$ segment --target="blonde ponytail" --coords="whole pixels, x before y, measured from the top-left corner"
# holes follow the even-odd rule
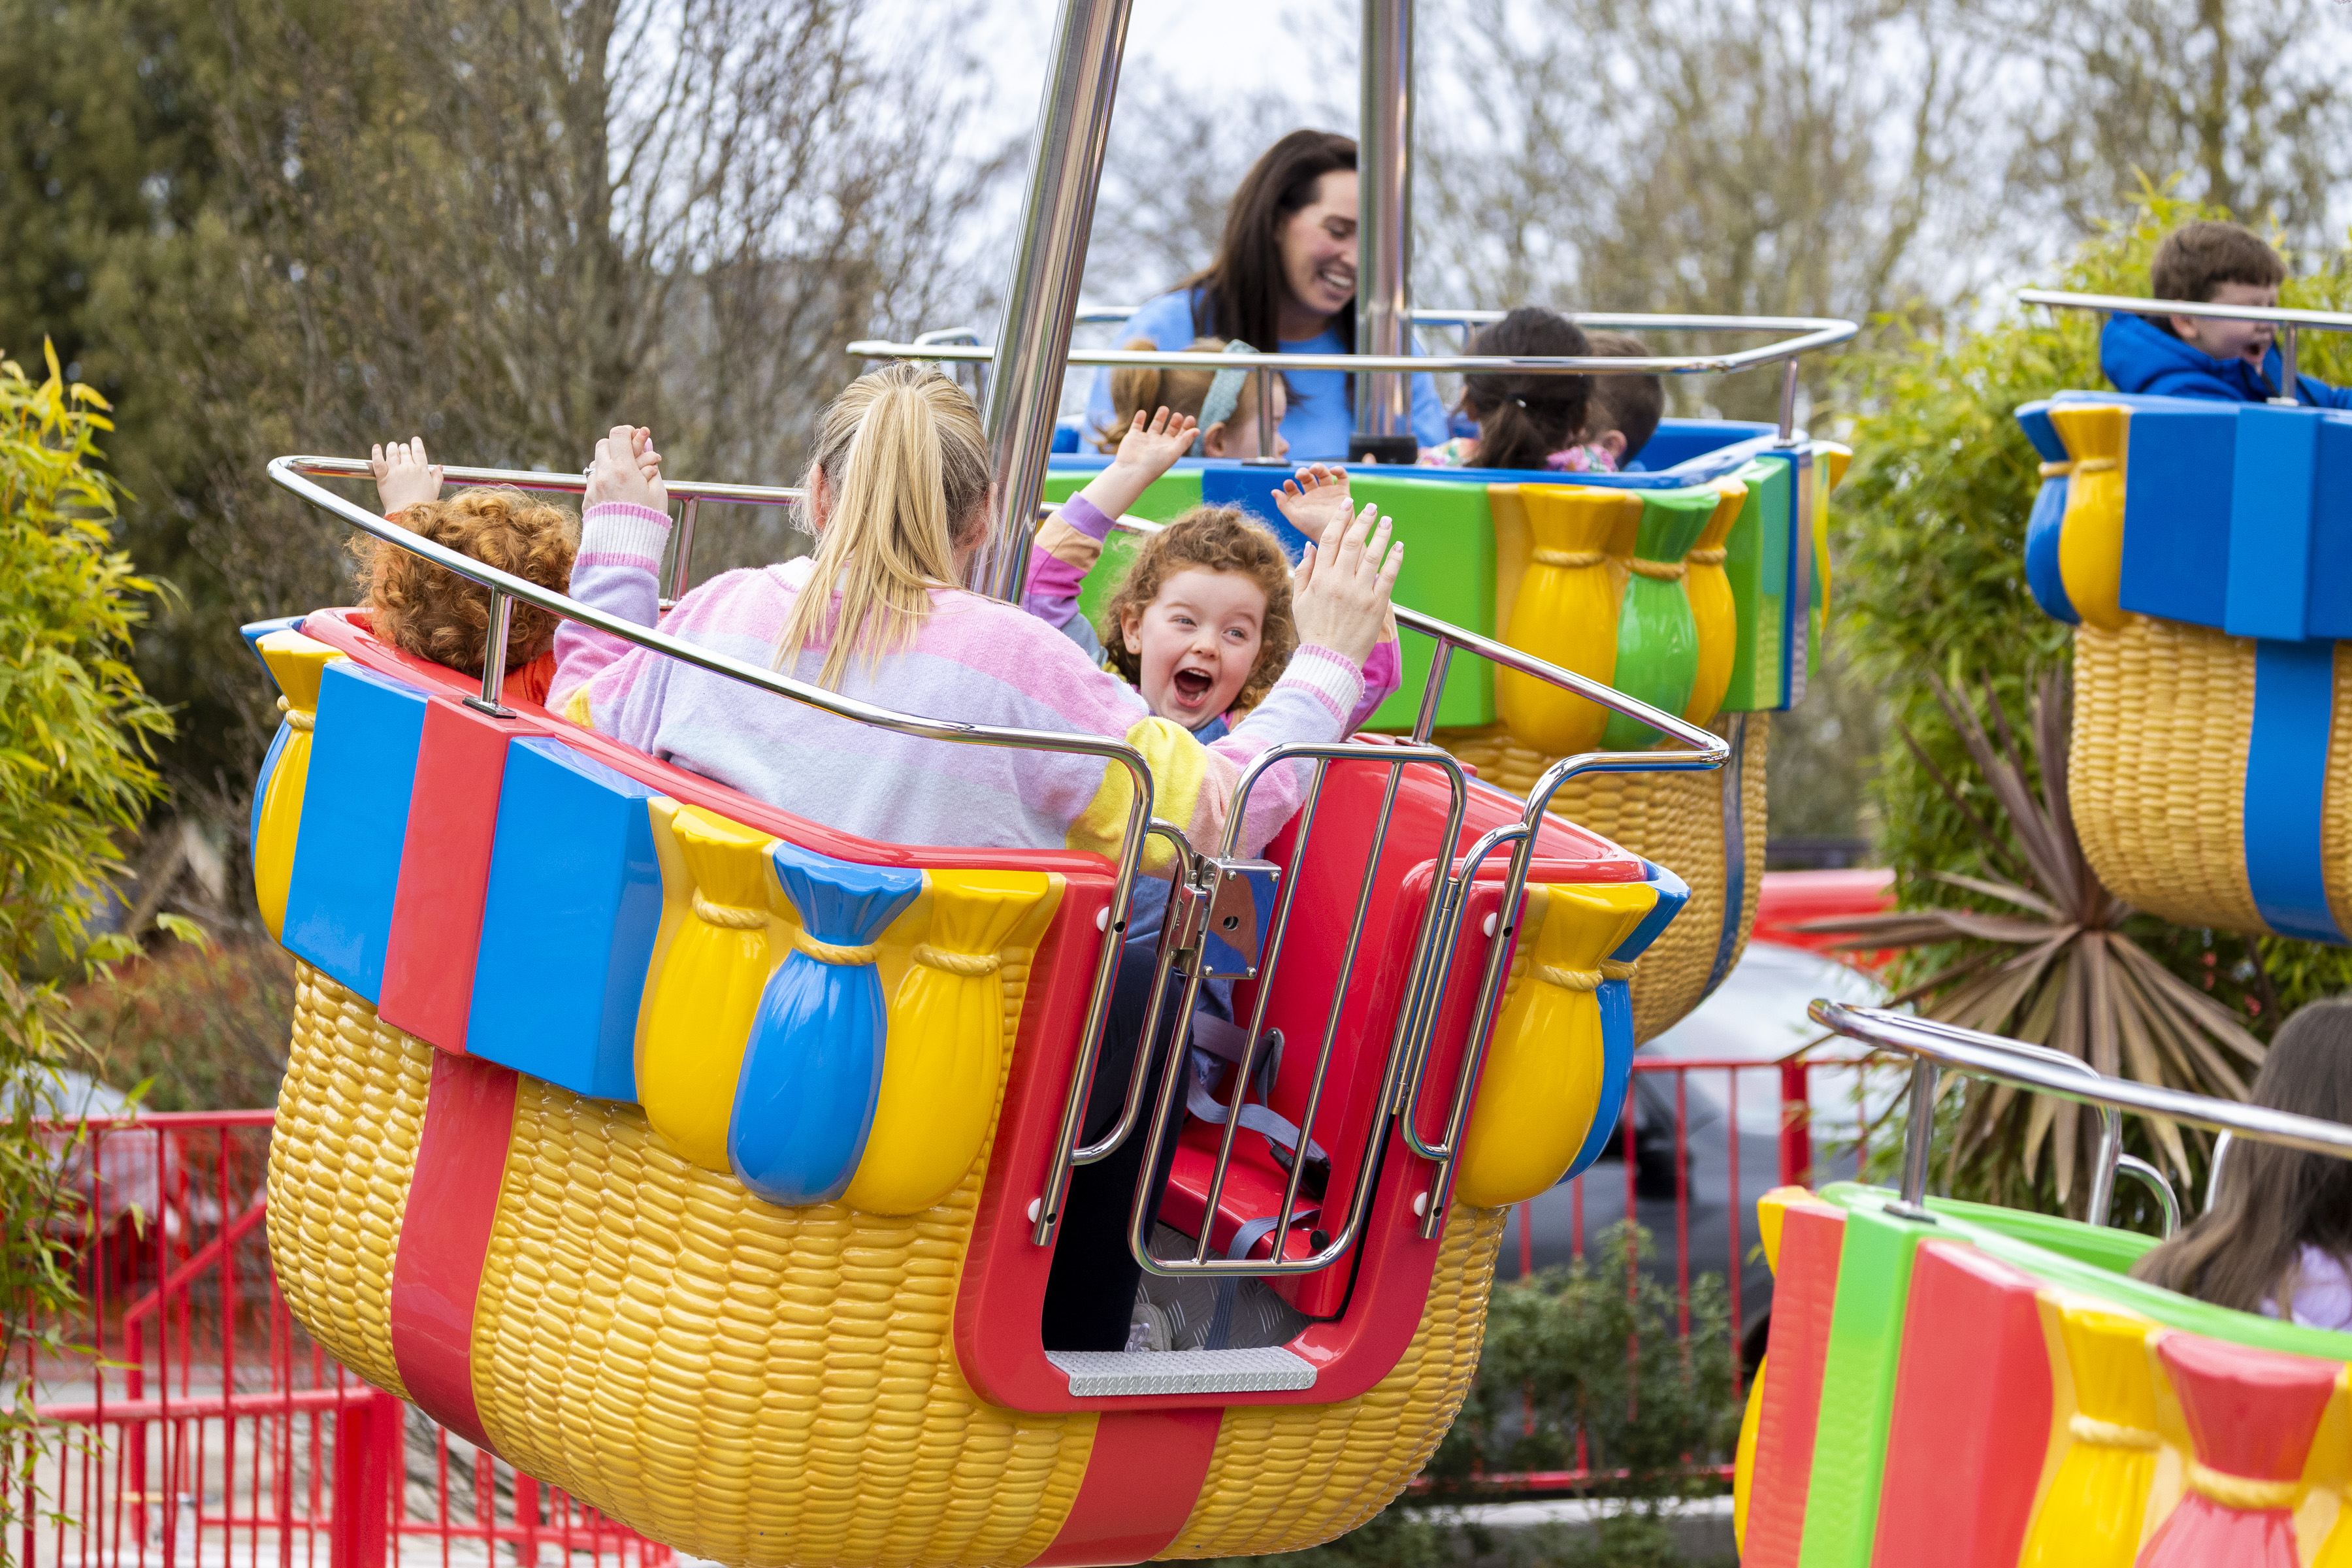
[[[772,667],[788,671],[806,647],[827,648],[817,683],[836,690],[855,655],[869,664],[914,645],[928,615],[931,589],[956,586],[956,531],[986,507],[991,467],[981,423],[968,395],[935,369],[901,363],[860,377],[834,402],[823,422],[807,484],[822,470],[832,500],[806,586],[798,595],[779,634]]]

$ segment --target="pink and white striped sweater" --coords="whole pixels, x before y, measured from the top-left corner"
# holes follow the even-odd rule
[[[1118,850],[1130,795],[1127,770],[1091,757],[950,743],[874,730],[565,621],[556,634],[557,668],[548,706],[625,743],[841,831],[905,845]],[[1364,693],[1357,667],[1326,647],[1303,647],[1265,700],[1227,737],[1204,747],[1176,724],[1151,715],[1140,697],[1114,675],[1094,667],[1066,637],[1018,607],[961,590],[939,588],[913,647],[850,666],[840,694],[899,711],[951,721],[1122,739],[1143,753],[1154,778],[1153,815],[1181,826],[1196,847],[1214,852],[1240,771],[1275,743],[1332,742]],[[657,571],[671,523],[662,512],[609,502],[586,510],[570,593],[603,611],[763,668],[813,563],[807,560],[728,573],[698,586],[659,617]],[[1309,769],[1275,767],[1254,788],[1239,849],[1255,856],[1299,807]],[[803,649],[791,674],[813,684],[824,659],[823,647]]]

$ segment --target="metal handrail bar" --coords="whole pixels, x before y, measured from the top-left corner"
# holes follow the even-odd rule
[[[1558,313],[1580,326],[1646,329],[1655,331],[1777,331],[1803,330],[1833,319],[1786,317],[1596,311],[1570,311]],[[1414,307],[1407,312],[1414,326],[1465,326],[1491,324],[1503,319],[1508,312],[1499,309]],[[1079,324],[1115,324],[1131,319],[1140,306],[1081,306],[1073,319]]]
[[[1368,1214],[1381,1164],[1377,1157],[1389,1118],[1377,1112],[1370,1121],[1347,1215],[1339,1224],[1322,1226],[1326,1242],[1306,1257],[1289,1260],[1281,1255],[1297,1204],[1297,1188],[1339,1017],[1347,1001],[1347,982],[1364,920],[1364,900],[1360,890],[1359,908],[1338,981],[1294,1155],[1284,1205],[1276,1211],[1273,1256],[1267,1260],[1207,1258],[1210,1236],[1239,1123],[1238,1116],[1228,1117],[1213,1166],[1193,1259],[1161,1259],[1151,1255],[1146,1224],[1153,1208],[1148,1173],[1157,1169],[1173,1129],[1178,1090],[1185,1073],[1185,1049],[1206,965],[1197,963],[1188,972],[1141,1165],[1144,1173],[1130,1215],[1129,1249],[1145,1271],[1164,1277],[1206,1274],[1259,1277],[1312,1272],[1330,1266],[1353,1247]],[[1391,767],[1391,788],[1407,765],[1433,765],[1447,772],[1454,788],[1446,828],[1457,837],[1468,790],[1461,763],[1441,748],[1429,745],[1369,747],[1338,742],[1318,744],[1283,743],[1255,757],[1238,782],[1222,847],[1229,857],[1236,844],[1250,791],[1267,770],[1280,763],[1311,761],[1318,764],[1316,783],[1302,818],[1319,795],[1325,771],[1332,761],[1367,762]],[[1266,943],[1257,997],[1236,1081],[1245,1087],[1254,1070],[1281,943],[1276,939]],[[1405,1041],[1406,1021],[1402,1016],[1391,1039],[1385,1074],[1391,1079]],[[1429,943],[1429,922],[1425,921],[1414,963],[1423,959]],[[1378,870],[1377,852],[1366,867],[1364,887],[1369,888]],[[1276,918],[1287,923],[1286,895]],[[1139,1071],[1147,1057],[1139,1045]],[[1297,878],[1286,878],[1286,895]]]
[[[2102,1075],[2097,1088],[2087,1087],[2081,1074],[2056,1069],[2006,1047],[2015,1043],[1948,1026],[1922,1029],[1919,1019],[1888,1010],[1818,999],[1809,1006],[1809,1016],[1822,1026],[1844,1037],[1929,1060],[1942,1068],[2085,1104],[2109,1106],[2216,1132],[2342,1159],[2352,1159],[2352,1125]],[[1924,1185],[1915,1188],[1907,1182],[1895,1210],[1924,1216]]]
[[[2322,311],[2283,307],[2188,301],[2123,296],[2091,294],[2029,288],[2018,290],[2017,298],[2023,303],[2116,313],[2175,315],[2225,320],[2259,321],[2329,331],[2352,331],[2352,312]]]
[[[589,480],[583,472],[556,472],[443,465],[445,483],[508,486],[530,491],[583,496]],[[665,489],[672,498],[756,506],[790,506],[806,499],[803,489],[711,482],[665,479]],[[368,460],[309,456],[277,458],[271,466],[274,474],[282,463],[289,473],[316,478],[372,479]]]
[[[2273,404],[2294,405],[2298,401],[2294,393],[2298,384],[2298,332],[2301,328],[2342,331],[2352,331],[2352,313],[2308,310],[2276,307],[2158,300],[2028,289],[2018,291],[2021,301],[2030,304],[2147,315],[2161,314],[2221,320],[2275,323],[2283,328],[2278,339],[2282,360],[2281,395],[2268,400]]]
[[[1790,341],[1714,355],[1663,356],[1384,355],[1319,353],[1284,353],[1265,351],[1213,353],[1179,350],[1070,349],[1065,358],[1071,366],[1190,368],[1210,370],[1388,372],[1506,374],[1725,374],[1780,362],[1850,341],[1860,333],[1857,323],[1835,319],[1790,319],[1786,328],[1801,333]],[[852,358],[991,363],[997,353],[992,345],[860,340],[846,347]],[[1728,317],[1718,330],[1738,330]]]
[[[2101,1226],[2111,1225],[2116,1172],[2123,1161],[2121,1111],[2112,1106],[2100,1106],[2101,1135],[2085,1212]],[[1942,1020],[1914,1016],[1915,1026],[1970,1045],[1996,1042],[1994,1047],[2042,1061],[2098,1081],[2105,1077],[2084,1059],[2043,1045],[1981,1034]],[[1934,1071],[1934,1066],[1922,1058],[1915,1058],[1913,1072]]]
[[[1116,884],[1097,956],[1093,986],[1056,1147],[1065,1156],[1074,1147],[1100,1050],[1121,945],[1152,812],[1154,780],[1141,752],[1123,741],[925,718],[869,704],[639,626],[448,549],[326,490],[304,474],[342,460],[284,456],[269,462],[268,476],[278,486],[367,533],[491,590],[491,626],[501,626],[507,603],[518,600],[699,668],[858,723],[908,736],[957,743],[1095,756],[1127,768],[1133,788],[1118,858]],[[482,696],[467,700],[471,706],[499,713],[504,661],[486,658]],[[1048,1231],[1059,1215],[1055,1204],[1041,1204],[1040,1222]],[[756,487],[696,487],[704,490]]]
[[[2179,1229],[2181,1215],[2180,1202],[2170,1183],[2156,1166],[2136,1155],[2123,1154],[2118,1157],[2116,1167],[2117,1173],[2132,1175],[2151,1190],[2158,1204],[2162,1218],[2161,1238],[2168,1239]]]

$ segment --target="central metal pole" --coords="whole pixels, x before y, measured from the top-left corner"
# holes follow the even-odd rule
[[[1019,601],[1052,439],[1132,0],[1063,0],[1052,62],[1045,79],[1026,195],[1024,224],[1008,285],[987,394],[985,427],[992,447],[996,496],[991,537],[971,561],[970,587],[1011,602]]]
[[[1378,354],[1410,353],[1410,316],[1412,0],[1362,0],[1361,98],[1360,121],[1360,261],[1357,299],[1359,316],[1357,352]],[[1355,385],[1358,447],[1386,460],[1412,461],[1410,376],[1394,371],[1359,374]]]

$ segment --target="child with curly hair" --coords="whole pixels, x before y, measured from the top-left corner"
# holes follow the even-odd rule
[[[372,447],[371,465],[384,517],[421,536],[499,570],[560,593],[567,591],[577,546],[577,522],[568,511],[509,487],[470,488],[441,500],[442,468],[430,462],[420,439]],[[489,590],[386,542],[362,535],[352,541],[371,629],[379,639],[426,659],[474,675],[483,671],[489,624]],[[504,654],[508,694],[534,703],[544,702],[554,671],[552,650],[557,617],[548,611],[517,602],[512,606]]]
[[[1275,534],[1238,508],[1196,507],[1149,536],[1108,605],[1099,629],[1078,614],[1078,591],[1117,519],[1190,447],[1195,426],[1192,418],[1161,407],[1151,417],[1136,409],[1112,463],[1046,521],[1033,546],[1025,605],[1134,685],[1153,711],[1207,742],[1218,739],[1280,679],[1298,644],[1289,606],[1315,570],[1313,545],[1295,573]],[[1352,510],[1345,471],[1318,464],[1302,469],[1271,496],[1282,514],[1311,540]],[[1347,732],[1358,728],[1401,681],[1401,658],[1392,623],[1362,667],[1365,692],[1348,720]]]

